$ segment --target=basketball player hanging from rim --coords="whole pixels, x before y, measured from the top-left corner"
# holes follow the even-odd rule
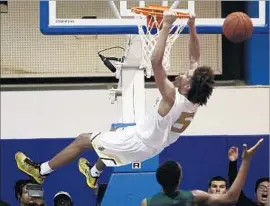
[[[31,176],[39,183],[43,183],[44,179],[53,171],[71,162],[80,156],[87,149],[95,151],[99,157],[96,164],[92,165],[84,158],[80,158],[78,164],[80,172],[86,177],[86,181],[89,187],[93,188],[97,188],[97,181],[105,166],[114,167],[129,164],[133,162],[141,162],[157,155],[165,148],[174,143],[190,124],[199,106],[205,105],[212,93],[214,85],[214,77],[213,70],[207,66],[198,66],[200,55],[200,48],[195,26],[195,17],[191,16],[188,21],[190,33],[189,47],[190,63],[190,70],[176,77],[175,82],[170,82],[162,65],[162,61],[165,47],[170,28],[176,19],[175,14],[167,10],[164,14],[163,27],[161,31],[151,59],[155,81],[160,92],[161,96],[142,121],[136,122],[136,126],[131,126],[103,133],[87,133],[79,135],[73,142],[50,160],[41,164],[36,163],[21,152],[17,152],[15,157],[18,168],[25,173]]]

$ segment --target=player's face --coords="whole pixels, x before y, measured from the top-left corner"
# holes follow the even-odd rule
[[[265,204],[269,201],[270,201],[269,197],[269,193],[270,183],[266,181],[262,182],[261,182],[258,187],[256,193],[256,199],[259,204]]]
[[[227,190],[226,186],[226,182],[224,181],[213,181],[212,180],[211,185],[208,191],[208,192],[212,194],[225,194]]]
[[[179,88],[179,90],[185,93],[187,93],[190,87],[190,81],[192,77],[192,76],[193,75],[188,72],[184,72],[186,73],[182,73],[178,75],[175,79],[174,84],[175,87]]]

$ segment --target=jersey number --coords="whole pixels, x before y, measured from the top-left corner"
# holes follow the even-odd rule
[[[171,130],[172,131],[177,133],[181,133],[185,131],[188,126],[190,125],[191,121],[193,118],[195,113],[189,113],[183,112],[180,116],[175,123],[177,123],[183,126],[181,127],[183,128],[178,128],[173,126]]]

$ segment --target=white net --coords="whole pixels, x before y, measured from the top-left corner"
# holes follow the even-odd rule
[[[157,40],[159,36],[161,26],[163,22],[163,20],[159,21],[159,18],[154,15],[151,15],[148,20],[148,26],[145,25],[145,24],[147,17],[143,14],[135,14],[134,17],[137,21],[139,34],[141,38],[142,54],[141,66],[140,67],[141,69],[145,69],[146,73],[146,77],[149,78],[152,76],[152,72],[151,57],[156,44]],[[167,39],[166,46],[164,53],[163,60],[162,64],[166,71],[170,69],[170,54],[173,43],[174,43],[187,24],[188,19],[186,18],[179,18],[173,26],[171,27],[170,34]]]

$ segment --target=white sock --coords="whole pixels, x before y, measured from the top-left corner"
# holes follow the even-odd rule
[[[50,167],[48,163],[49,162],[44,162],[46,163],[42,163],[40,167],[40,174],[42,175],[46,175],[52,172],[53,171]]]
[[[96,167],[96,165],[95,165],[91,168],[90,173],[92,177],[99,177],[102,172],[103,171],[99,171]]]

